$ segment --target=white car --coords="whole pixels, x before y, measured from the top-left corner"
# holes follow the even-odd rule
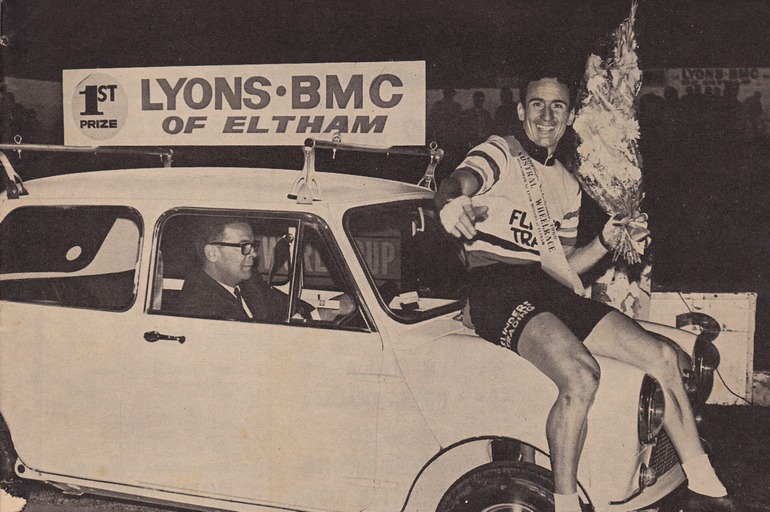
[[[360,176],[265,169],[217,168],[161,168],[76,173],[29,181],[19,197],[0,196],[0,325],[0,421],[3,479],[42,480],[68,493],[91,493],[200,509],[331,511],[459,511],[552,510],[552,488],[545,425],[557,388],[520,356],[481,339],[462,325],[464,269],[462,247],[441,230],[428,188]],[[579,469],[582,500],[600,512],[644,509],[672,492],[685,481],[674,449],[661,427],[664,402],[657,382],[634,367],[601,358],[602,380],[589,419],[588,436]],[[258,276],[291,297],[282,319],[269,324],[186,316],[176,302],[185,278],[197,265],[192,240],[201,218],[223,215],[247,220],[259,241]],[[695,335],[662,326],[646,325],[693,352]],[[293,313],[300,302],[315,307],[309,319]],[[688,383],[691,387],[702,376],[696,371]]]

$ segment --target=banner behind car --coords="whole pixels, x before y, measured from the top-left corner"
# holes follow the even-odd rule
[[[397,145],[423,145],[425,141],[425,62],[407,62],[341,63],[98,69],[63,71],[63,111],[65,144],[82,146],[237,145],[301,145],[307,137],[331,139],[337,131],[344,142],[362,143],[386,146]]]

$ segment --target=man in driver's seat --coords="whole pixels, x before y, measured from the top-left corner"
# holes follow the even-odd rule
[[[198,317],[233,320],[264,322],[286,322],[290,297],[266,283],[255,269],[259,244],[249,223],[240,218],[208,217],[201,222],[196,243],[197,253],[203,265],[186,279],[180,295],[178,309],[181,314]],[[302,301],[297,302],[295,313],[307,319],[311,317],[312,306]]]

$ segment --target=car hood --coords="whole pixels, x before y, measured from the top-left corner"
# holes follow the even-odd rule
[[[556,385],[530,363],[511,351],[486,341],[466,329],[456,328],[454,332],[445,333],[428,340],[403,343],[393,351],[397,365],[425,420],[442,448],[481,438],[503,437],[520,440],[548,453],[548,446],[545,434],[548,415],[557,395]],[[634,475],[641,453],[637,431],[639,396],[644,373],[633,367],[607,358],[597,358],[603,375],[589,417],[589,427],[579,472],[581,482],[592,482],[593,491],[603,496],[609,492],[614,499],[625,496],[635,485]],[[614,453],[608,461],[607,453]]]
[[[547,414],[557,395],[556,386],[530,363],[511,351],[487,342],[462,326],[454,332],[443,334],[432,339],[401,344],[394,352],[398,366],[423,414],[440,443],[445,446],[462,439],[483,436],[509,436],[529,439],[545,448],[545,422]],[[462,421],[457,420],[456,415],[462,415]]]

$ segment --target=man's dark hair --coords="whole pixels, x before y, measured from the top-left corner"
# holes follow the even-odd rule
[[[576,105],[578,91],[582,74],[582,68],[575,65],[567,65],[556,63],[551,64],[549,63],[525,69],[520,75],[518,80],[519,92],[519,98],[523,104],[526,100],[527,89],[530,83],[546,78],[552,78],[567,86],[569,90],[569,94],[570,108],[574,108]]]
[[[216,216],[202,217],[198,225],[194,239],[196,253],[200,259],[201,263],[205,262],[205,256],[204,252],[205,246],[213,242],[220,240],[224,233],[226,227],[231,224],[242,223],[248,224],[248,220],[236,217]]]

